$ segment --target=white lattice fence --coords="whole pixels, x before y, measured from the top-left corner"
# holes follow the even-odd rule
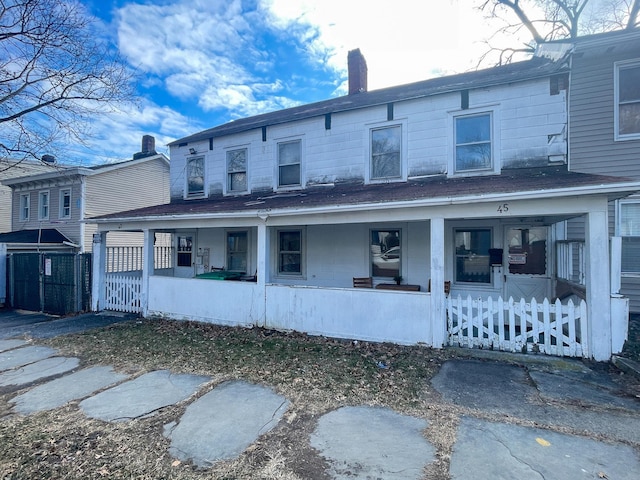
[[[133,313],[141,313],[141,299],[142,279],[140,276],[107,274],[105,282],[105,309],[109,310]]]
[[[533,299],[528,304],[523,298],[519,301],[488,298],[457,297],[447,297],[448,311],[447,315],[449,344],[464,347],[476,347],[515,352],[538,352],[550,355],[580,357],[588,357],[588,349],[587,342],[582,340],[587,331],[587,322],[586,303],[582,301],[576,305],[571,301],[564,305],[559,299],[552,303],[546,299],[540,303]]]

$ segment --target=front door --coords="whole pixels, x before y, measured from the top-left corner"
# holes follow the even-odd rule
[[[539,301],[550,297],[551,281],[548,270],[550,264],[549,255],[549,228],[545,226],[523,226],[506,227],[505,249],[504,262],[505,282],[504,286],[506,299],[512,297],[516,302],[523,298],[528,302],[533,298]]]
[[[194,232],[183,232],[176,235],[176,243],[175,247],[176,255],[176,259],[174,272],[176,277],[191,278],[195,276],[195,254],[194,256],[195,241],[196,237]]]

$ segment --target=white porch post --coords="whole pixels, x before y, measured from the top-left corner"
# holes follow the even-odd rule
[[[141,300],[141,313],[143,317],[147,316],[149,305],[148,306],[149,292],[149,277],[153,274],[154,266],[154,233],[146,228],[143,232],[144,239],[143,246],[142,271]]]
[[[106,263],[106,232],[102,232],[93,234],[92,255],[92,284],[91,311],[98,311],[102,309],[104,304],[105,287]]]
[[[266,287],[269,264],[269,239],[266,220],[258,224],[257,231],[257,285],[260,292],[262,292],[264,301],[262,302],[263,310],[259,316],[259,322],[263,327],[266,323]]]
[[[445,255],[444,232],[444,218],[439,217],[430,219],[430,248],[431,268],[430,270],[431,292],[430,296],[431,316],[430,320],[432,329],[432,346],[435,348],[442,348],[445,343],[447,330],[445,310],[444,275],[444,259]]]
[[[6,301],[6,295],[7,287],[6,283],[7,259],[7,247],[5,243],[0,243],[0,306],[4,305]]]
[[[588,325],[588,332],[582,332],[583,339],[586,335],[590,345],[591,356],[598,361],[607,361],[611,358],[612,348],[611,314],[610,303],[610,279],[607,207],[606,201],[602,201],[602,209],[588,212],[586,222],[587,232],[586,255],[587,259],[586,282]]]

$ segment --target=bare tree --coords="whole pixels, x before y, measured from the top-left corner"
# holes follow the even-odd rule
[[[489,48],[478,63],[484,63],[489,60],[496,64],[509,63],[520,54],[532,54],[536,45],[545,41],[567,38],[575,38],[581,35],[608,31],[625,28],[629,29],[638,26],[639,18],[640,0],[482,0],[478,7],[488,18],[502,20],[503,24],[486,42]],[[504,47],[492,45],[498,35],[521,35],[525,30],[527,39],[521,45]]]
[[[64,154],[63,145],[83,141],[88,133],[91,119],[133,98],[132,75],[126,64],[94,27],[93,20],[77,0],[0,0],[0,157],[41,159],[43,154]]]

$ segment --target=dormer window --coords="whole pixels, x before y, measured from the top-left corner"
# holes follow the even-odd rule
[[[187,160],[187,197],[199,197],[204,195],[204,157],[199,157],[197,158],[192,158]]]

